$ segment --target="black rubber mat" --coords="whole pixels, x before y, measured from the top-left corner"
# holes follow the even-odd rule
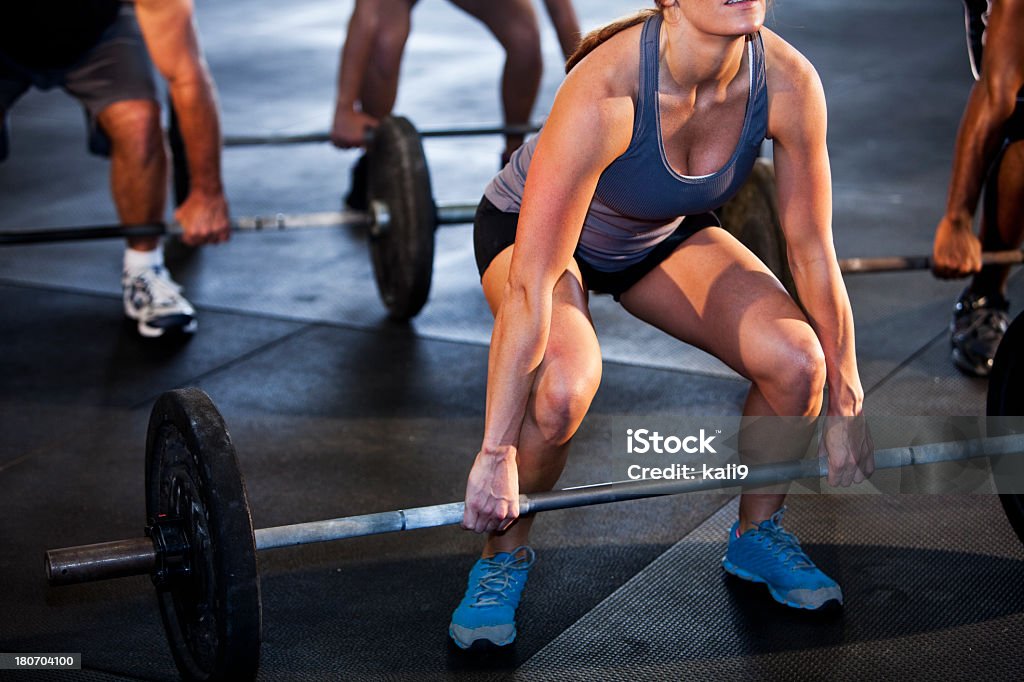
[[[125,319],[120,298],[57,289],[0,283],[0,297],[3,307],[0,323],[3,351],[0,355],[0,401],[30,401],[52,406],[60,405],[129,407],[153,400],[161,391],[217,369],[301,329],[303,325],[270,318],[204,310],[199,313],[201,332],[192,337],[172,337],[154,340],[142,339],[135,332],[135,324]],[[111,280],[119,279],[117,261],[111,265]]]
[[[43,581],[42,554],[48,548],[138,536],[143,527],[143,442],[149,407],[145,398],[177,385],[196,382],[212,395],[226,418],[238,451],[257,527],[457,500],[464,493],[465,477],[481,435],[487,349],[476,345],[425,340],[402,329],[368,331],[239,316],[236,323],[259,343],[231,347],[232,357],[213,363],[193,350],[216,344],[229,331],[216,325],[183,349],[186,357],[134,355],[130,332],[107,330],[113,337],[69,347],[61,358],[53,346],[22,340],[7,360],[25,400],[12,387],[0,395],[0,415],[19,446],[6,447],[0,469],[0,515],[18,522],[0,524],[0,568],[5,590],[0,628],[0,651],[83,653],[86,671],[61,673],[62,680],[98,673],[167,681],[176,678],[149,581],[144,577],[51,589]],[[522,663],[717,509],[726,498],[704,495],[555,513],[538,520],[532,540],[540,559],[520,615],[525,629],[515,649],[496,659],[452,656],[446,641],[448,617],[463,592],[465,577],[482,543],[477,536],[450,528],[272,551],[261,555],[264,603],[263,680],[503,675]],[[567,485],[604,480],[615,456],[614,439],[625,415],[735,413],[747,387],[743,382],[607,363],[602,388],[581,431],[563,481]],[[36,340],[59,328],[63,311],[92,310],[116,323],[116,298],[13,287],[17,308],[6,308],[0,324],[12,331],[22,318],[34,320]],[[151,362],[148,382],[126,372],[99,386],[94,362],[114,367],[119,360],[143,374]],[[45,400],[46,386],[53,385],[59,399]],[[232,315],[206,316],[230,324]]]
[[[798,611],[777,605],[762,587],[729,577],[719,568],[727,531],[736,514],[736,503],[729,504],[528,661],[519,671],[523,679],[741,679],[764,680],[831,679],[954,679],[1019,680],[1024,664],[1020,635],[1024,620],[1024,550],[1010,528],[995,496],[846,496],[792,497],[787,527],[799,534],[809,555],[843,586],[846,607],[821,613]]]

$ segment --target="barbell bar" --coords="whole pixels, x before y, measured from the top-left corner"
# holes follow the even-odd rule
[[[396,116],[382,120],[367,151],[370,211],[335,211],[243,217],[234,220],[233,228],[241,231],[322,227],[369,227],[370,250],[378,292],[391,318],[405,321],[419,313],[428,298],[433,272],[434,233],[440,225],[472,223],[477,204],[436,204],[421,140],[422,136],[406,118]],[[722,225],[765,263],[794,297],[798,294],[788,264],[785,239],[779,219],[774,169],[770,160],[758,159],[748,179],[733,198],[718,210]],[[163,235],[181,230],[157,223],[134,225],[104,225],[87,227],[0,232],[0,245],[7,245],[118,237]],[[923,269],[931,268],[930,256],[851,258],[839,260],[840,270],[848,274]],[[983,253],[983,264],[1014,264],[1023,262],[1021,250]]]
[[[367,211],[350,210],[287,214],[281,213],[233,218],[230,229],[234,232],[250,232],[318,228],[367,228],[378,234],[389,228],[388,206],[381,201]],[[38,228],[24,230],[0,231],[0,244],[9,246],[74,241],[156,236],[181,235],[184,229],[177,223],[152,222],[148,223],[96,225],[75,227]],[[472,223],[477,204],[452,204],[437,205],[437,226]]]
[[[263,146],[271,146],[326,143],[331,141],[330,132],[313,132],[309,133],[285,134],[224,134],[222,142],[224,147]],[[474,126],[472,125],[443,128],[423,129],[418,131],[419,138],[466,137],[496,135],[525,135],[539,131],[542,124],[536,123],[529,124],[487,125]],[[368,141],[372,141],[373,131],[368,136]]]
[[[519,496],[520,515],[742,486],[753,487],[828,476],[828,460],[816,458],[753,466],[742,482],[715,479],[620,481]],[[256,550],[265,550],[366,536],[460,524],[463,518],[464,501],[258,529],[254,531]],[[89,545],[49,550],[45,558],[47,579],[51,585],[63,585],[130,575],[152,574],[157,564],[157,553],[151,538],[143,537]],[[1024,453],[1024,433],[986,438],[891,448],[875,452],[875,470],[1020,454]]]
[[[376,229],[378,232],[387,229],[388,220],[379,218],[387,214],[387,205],[381,202],[369,211],[349,210],[286,214],[281,213],[233,218],[231,230],[241,232],[337,227]],[[19,245],[101,239],[175,235],[183,234],[180,224],[155,222],[151,223],[96,225],[76,227],[36,228],[25,230],[0,231],[0,245]],[[932,269],[932,256],[912,256],[860,257],[838,259],[840,270],[845,274],[858,274]],[[477,204],[451,203],[437,205],[437,226],[473,223]],[[981,253],[982,266],[1021,264],[1024,260],[1024,250],[1006,250]]]

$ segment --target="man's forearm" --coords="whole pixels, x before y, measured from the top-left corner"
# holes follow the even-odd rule
[[[212,81],[207,71],[203,69],[189,80],[172,80],[169,84],[169,89],[185,148],[190,178],[190,190],[213,194],[223,193],[220,162],[221,137],[216,96]]]
[[[365,73],[368,68],[373,45],[373,38],[377,32],[379,20],[377,9],[369,2],[357,2],[349,22],[346,38],[342,47],[338,71],[336,101],[336,108],[353,110],[360,97]]]
[[[947,216],[955,220],[968,221],[975,211],[987,169],[997,153],[1002,140],[1004,126],[1013,110],[1012,99],[1008,106],[1002,102],[1006,97],[994,96],[983,80],[973,86],[958,132],[947,205]]]

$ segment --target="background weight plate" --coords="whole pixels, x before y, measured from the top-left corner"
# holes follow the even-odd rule
[[[437,226],[437,217],[429,175],[420,137],[413,125],[404,117],[394,116],[383,119],[374,133],[368,156],[369,167],[368,194],[370,202],[379,201],[386,204],[390,218],[387,229],[370,237],[371,256],[380,296],[392,318],[402,320],[415,316],[426,302],[431,284],[434,252],[434,233]]]
[[[1018,314],[1000,343],[989,378],[987,401],[987,415],[992,416],[1024,416],[1024,314]],[[1015,493],[1001,494],[1000,498],[1009,520],[1020,539],[1024,543],[1024,494]],[[1011,480],[1015,482],[1015,491],[1019,490],[1020,482],[1024,480],[1024,455],[1013,457],[1004,457],[992,464],[997,480]],[[993,424],[1004,427],[998,432],[988,435],[1004,435],[1012,430],[1010,424],[991,419]]]
[[[786,243],[779,218],[777,194],[773,162],[764,158],[758,158],[747,180],[735,195],[716,212],[724,228],[746,246],[773,272],[793,298],[797,300],[795,284],[789,267]]]

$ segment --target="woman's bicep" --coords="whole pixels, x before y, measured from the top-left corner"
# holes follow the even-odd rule
[[[779,204],[780,222],[792,253],[831,251],[831,216],[832,212],[831,175],[826,142],[827,120],[825,97],[820,81],[810,64],[806,64],[794,77],[791,86],[773,97],[772,110],[770,120]]]
[[[585,217],[601,174],[608,165],[628,147],[632,132],[633,105],[630,97],[595,96],[589,91],[585,78],[573,79],[572,74],[561,89],[541,134],[527,176],[510,273],[510,281],[526,288],[551,288],[567,267],[579,239]]]

